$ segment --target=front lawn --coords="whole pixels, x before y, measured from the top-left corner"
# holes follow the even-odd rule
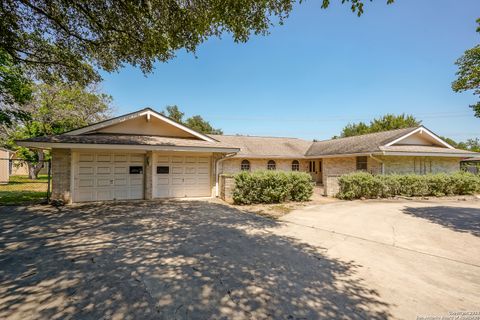
[[[8,184],[0,185],[0,205],[14,205],[40,202],[46,199],[47,193],[48,179],[48,175],[39,175],[39,179],[35,180],[29,179],[28,176],[11,176]]]

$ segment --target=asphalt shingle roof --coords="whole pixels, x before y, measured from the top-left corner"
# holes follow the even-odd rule
[[[410,128],[400,129],[349,137],[313,142],[306,154],[306,156],[319,156],[341,154],[353,154],[360,153],[379,152],[381,151],[379,147],[392,141],[417,129],[419,127],[414,127]]]
[[[216,141],[211,142],[197,139],[193,139],[175,138],[155,136],[131,135],[94,134],[92,135],[60,135],[39,137],[23,140],[23,141],[29,142],[67,143],[92,144],[107,144],[130,145],[170,146],[195,147],[238,148],[229,144]]]
[[[296,138],[270,137],[249,136],[231,135],[208,135],[212,138],[224,143],[235,146],[240,148],[240,152],[234,157],[243,157],[292,158],[300,158],[304,157],[306,152],[312,143],[311,141],[304,140]]]

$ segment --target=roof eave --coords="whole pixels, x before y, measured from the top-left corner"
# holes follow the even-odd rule
[[[102,150],[137,150],[160,151],[180,151],[203,152],[212,152],[235,153],[241,150],[238,148],[215,146],[180,146],[158,145],[143,145],[121,144],[102,144],[80,143],[68,143],[46,142],[36,142],[20,140],[16,143],[21,146],[42,149],[50,149],[54,148],[65,149],[97,149],[102,148]]]
[[[480,154],[476,155],[471,153],[463,153],[441,152],[416,152],[388,151],[384,151],[380,153],[377,153],[381,155],[392,156],[420,156],[441,157],[453,157],[457,158],[472,157],[480,157]]]

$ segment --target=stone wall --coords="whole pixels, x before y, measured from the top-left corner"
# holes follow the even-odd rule
[[[223,174],[221,175],[220,176],[220,184],[219,182],[220,190],[220,196],[222,200],[232,203],[233,201],[233,192],[235,184],[235,180],[232,176]]]
[[[451,173],[460,170],[460,158],[428,157],[391,156],[390,156],[376,156],[373,158],[368,156],[367,171],[376,174],[382,174],[381,163],[384,162],[384,170],[385,174],[391,174],[395,173],[402,174],[417,173],[415,174],[436,173],[442,173],[440,172]],[[341,158],[327,158],[323,159],[323,178],[325,195],[330,196],[334,196],[339,192],[338,178],[343,174],[356,171],[356,157],[345,157]]]
[[[70,191],[71,181],[71,149],[52,149],[51,156],[52,154],[52,166],[51,170],[52,174],[52,191],[51,200],[61,200],[68,204],[71,200],[71,195]]]
[[[460,158],[428,157],[395,156],[383,156],[379,157],[384,163],[385,174],[391,174],[396,173],[400,174],[415,173],[419,174],[430,173],[438,173],[443,172],[448,173],[455,172],[460,170]]]
[[[145,165],[144,186],[144,199],[149,200],[153,199],[153,175],[154,159],[153,152],[149,150],[146,154],[145,159]]]

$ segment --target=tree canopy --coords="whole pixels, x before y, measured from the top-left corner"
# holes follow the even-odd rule
[[[111,97],[98,91],[95,87],[85,87],[76,85],[70,86],[59,83],[53,85],[41,84],[32,85],[32,97],[26,103],[0,107],[0,113],[12,113],[24,115],[20,117],[11,117],[6,121],[0,124],[0,140],[4,147],[17,151],[17,156],[28,161],[30,178],[35,178],[42,166],[41,162],[45,156],[42,150],[30,150],[16,145],[15,140],[47,135],[60,134],[73,129],[103,120],[109,117],[111,112]]]
[[[381,117],[373,119],[369,124],[362,122],[354,123],[350,123],[343,128],[340,137],[347,137],[371,133],[391,130],[404,128],[415,127],[421,125],[421,121],[416,119],[413,115],[407,115],[403,114],[399,115],[387,114]],[[338,138],[336,135],[334,138]]]
[[[179,110],[178,106],[172,105],[167,107],[161,113],[178,122],[198,132],[206,134],[223,134],[223,130],[213,128],[209,122],[205,120],[199,115],[195,115],[184,120],[184,113]]]
[[[466,51],[463,56],[456,61],[456,65],[458,66],[458,70],[456,74],[457,78],[452,84],[452,89],[456,92],[460,92],[472,90],[474,95],[480,95],[480,45],[478,45]],[[480,118],[480,101],[470,106],[475,112],[475,116]],[[476,31],[480,33],[480,18],[476,20],[479,25]]]
[[[84,84],[99,80],[100,76],[94,67],[110,72],[117,70],[126,64],[140,67],[143,72],[151,72],[155,61],[167,61],[173,58],[177,50],[184,49],[189,52],[194,52],[198,46],[210,37],[219,37],[225,33],[231,34],[235,42],[246,42],[252,34],[259,35],[267,34],[270,27],[276,23],[282,24],[293,8],[295,0],[215,0],[193,1],[158,0],[132,1],[42,0],[4,0],[0,6],[0,48],[11,56],[14,63],[34,74],[38,80],[66,80]],[[358,15],[362,15],[365,0],[337,0],[349,4],[351,10]],[[327,8],[331,0],[321,0],[321,8]],[[384,0],[390,4],[394,0]]]

